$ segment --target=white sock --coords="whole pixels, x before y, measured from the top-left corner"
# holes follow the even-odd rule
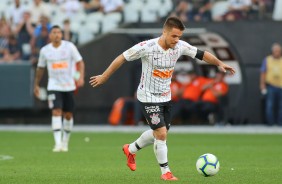
[[[167,155],[168,151],[166,143],[166,141],[159,140],[155,140],[154,145],[154,149],[155,155],[160,166],[162,174],[164,174],[168,172],[170,172],[170,170],[168,166],[168,160]]]
[[[134,142],[129,145],[129,149],[130,153],[134,154],[135,153],[142,148],[143,148],[154,143],[154,141],[153,130],[149,129],[151,130],[148,130],[142,133],[140,137]]]
[[[68,145],[68,144],[70,137],[71,131],[73,127],[73,118],[72,118],[69,120],[68,120],[64,118],[63,121],[63,143],[67,145]]]
[[[61,145],[62,137],[61,129],[62,127],[62,117],[60,116],[52,116],[52,126],[54,137],[55,142],[56,146],[60,146]]]

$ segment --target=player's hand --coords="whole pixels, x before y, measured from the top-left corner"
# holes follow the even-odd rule
[[[222,64],[218,66],[218,69],[223,72],[226,73],[227,71],[231,73],[232,75],[235,74],[235,69],[232,67],[223,63]]]
[[[34,88],[34,95],[38,98],[39,98],[39,94],[40,88],[38,85],[35,85]]]
[[[90,81],[89,82],[92,87],[95,87],[101,85],[106,82],[106,79],[102,76],[104,75],[96,75],[98,76],[94,76],[90,77]]]

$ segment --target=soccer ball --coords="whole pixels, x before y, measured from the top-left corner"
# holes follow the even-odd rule
[[[212,154],[208,153],[201,155],[198,159],[196,163],[196,168],[198,172],[202,175],[207,177],[208,176],[212,176],[218,173],[220,166],[219,162],[216,156]]]

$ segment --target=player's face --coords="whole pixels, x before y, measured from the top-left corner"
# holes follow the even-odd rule
[[[183,33],[183,31],[180,31],[182,30],[175,28],[171,28],[173,29],[168,29],[164,30],[165,42],[167,48],[174,48],[176,44],[177,44]]]
[[[61,41],[62,37],[62,31],[58,28],[53,28],[50,33],[50,37],[49,35],[51,42],[53,42],[57,43]]]

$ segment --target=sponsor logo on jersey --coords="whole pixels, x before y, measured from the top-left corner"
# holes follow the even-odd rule
[[[56,62],[52,63],[52,69],[63,69],[68,68],[69,64],[68,66],[68,62],[64,61],[58,61],[60,62]]]
[[[160,78],[165,79],[171,78],[174,70],[159,70],[155,69],[154,71],[153,69],[153,76],[156,77]]]
[[[141,52],[145,51],[145,48],[142,48],[142,49],[136,52],[137,55],[138,53],[138,56]]]
[[[157,96],[167,96],[172,92],[168,91],[167,92],[161,93],[151,93],[152,95]]]

